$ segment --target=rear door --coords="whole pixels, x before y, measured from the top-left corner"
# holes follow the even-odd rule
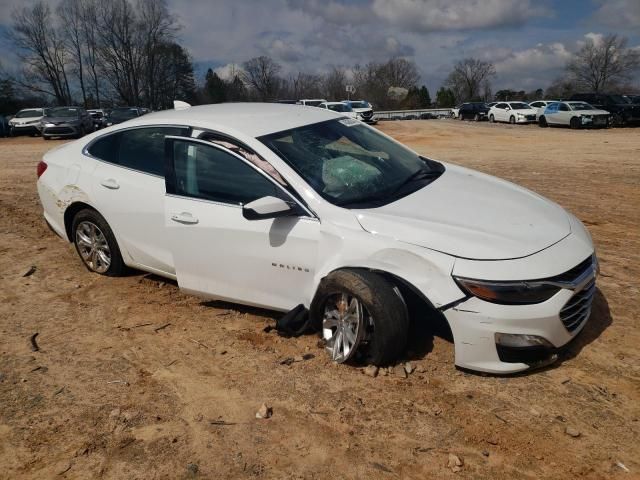
[[[100,160],[93,175],[94,182],[93,189],[96,208],[104,216],[116,235],[122,249],[126,251],[135,263],[149,270],[171,275],[175,274],[172,256],[165,233],[164,216],[165,183],[164,178],[164,139],[166,135],[188,135],[190,131],[189,127],[169,126],[150,126],[133,128],[103,136],[88,146],[87,153],[91,156]]]
[[[303,205],[306,215],[271,219],[248,220],[243,217],[242,205],[266,196],[277,196],[289,202],[298,202],[279,184],[265,172],[232,151],[204,140],[168,138],[166,148],[166,195],[164,213],[164,224],[171,247],[179,286],[186,291],[208,297],[282,310],[288,310],[301,303],[307,304],[313,294],[313,275],[317,256],[320,222]]]

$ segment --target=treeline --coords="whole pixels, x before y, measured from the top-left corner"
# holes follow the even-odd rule
[[[373,103],[378,108],[390,109],[397,108],[428,108],[432,103],[429,92],[426,86],[417,87],[420,77],[417,66],[414,62],[401,58],[393,58],[383,63],[372,62],[363,66],[357,65],[349,71],[341,67],[334,66],[325,74],[311,74],[303,72],[287,76],[281,75],[282,67],[270,57],[261,56],[249,60],[235,70],[231,69],[224,79],[210,68],[206,73],[204,85],[198,95],[200,103],[216,103],[232,101],[257,101],[296,100],[306,98],[320,98],[339,101],[347,98],[346,88],[349,84],[354,87],[356,92],[353,98],[363,98]]]
[[[193,98],[196,90],[191,59],[187,51],[176,42],[176,34],[179,28],[176,18],[169,12],[165,0],[60,0],[53,9],[51,3],[41,0],[30,6],[14,11],[12,28],[9,35],[22,61],[22,71],[10,76],[11,83],[32,93],[46,95],[56,104],[65,105],[81,102],[86,108],[112,104],[143,105],[155,109],[168,108],[175,98]]]
[[[189,53],[178,41],[180,25],[167,6],[166,0],[60,0],[56,3],[39,0],[13,12],[9,36],[21,60],[20,71],[4,72],[0,64],[0,112],[12,113],[22,106],[79,104],[89,108],[125,105],[146,107],[155,110],[171,108],[174,98],[194,104],[245,101],[297,100],[303,98],[322,98],[333,101],[346,99],[347,84],[356,88],[352,98],[369,100],[376,109],[413,109],[435,107],[450,107],[465,101],[530,100],[542,98],[565,98],[578,91],[633,91],[637,87],[630,84],[640,66],[640,51],[627,47],[627,40],[615,34],[587,39],[584,45],[568,62],[563,73],[544,90],[540,89],[531,92],[503,89],[493,94],[491,85],[497,71],[492,63],[474,58],[466,58],[455,63],[450,73],[432,100],[425,85],[420,86],[420,70],[414,61],[396,57],[383,62],[372,62],[348,67],[333,66],[324,74],[301,72],[286,75],[278,62],[267,56],[252,58],[220,75],[210,68],[198,86],[194,76],[194,66]]]

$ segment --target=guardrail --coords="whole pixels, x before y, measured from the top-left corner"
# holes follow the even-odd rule
[[[449,117],[451,114],[451,108],[439,108],[437,109],[426,109],[404,110],[378,111],[374,111],[374,119],[378,120],[387,119],[403,119],[408,116],[412,116],[419,120],[422,114],[430,114],[436,117]]]

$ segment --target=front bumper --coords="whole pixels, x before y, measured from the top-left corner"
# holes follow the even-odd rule
[[[578,293],[568,289],[562,289],[550,299],[540,304],[528,305],[502,305],[490,303],[473,297],[443,312],[448,321],[452,331],[455,343],[455,362],[457,366],[478,371],[500,374],[507,374],[520,372],[545,365],[555,360],[558,349],[564,346],[577,336],[589,319],[592,296],[580,322],[570,331],[564,324],[559,313]],[[536,336],[548,341],[547,345],[533,345],[525,347],[515,347],[507,345],[499,345],[496,341],[496,333]]]
[[[528,115],[524,117],[515,117],[516,123],[520,124],[535,123],[536,121],[536,115]]]
[[[41,131],[42,135],[48,137],[72,137],[80,135],[81,131],[81,126],[73,124],[58,124],[53,126],[49,126],[43,125]]]
[[[10,129],[13,135],[20,134],[29,134],[40,133],[39,124],[31,124],[23,125],[25,124],[19,125],[14,124],[10,125]]]

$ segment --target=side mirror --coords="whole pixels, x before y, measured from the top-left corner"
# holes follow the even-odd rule
[[[297,204],[287,202],[279,198],[271,196],[266,196],[253,201],[244,205],[242,209],[243,216],[248,220],[257,220],[300,215],[302,212],[300,208]]]

